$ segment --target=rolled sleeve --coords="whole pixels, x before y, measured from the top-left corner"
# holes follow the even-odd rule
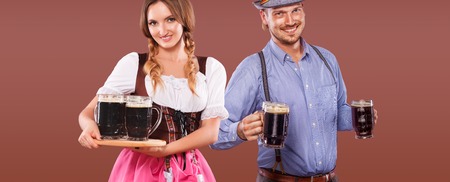
[[[224,96],[226,81],[227,78],[225,69],[223,65],[219,61],[212,57],[208,57],[206,68],[206,80],[208,92],[208,96],[207,103],[206,107],[202,113],[201,118],[203,120],[218,117],[221,119],[225,119],[228,118],[228,112],[225,108],[224,103]]]
[[[237,136],[237,129],[238,123],[246,116],[252,113],[256,110],[256,104],[258,101],[258,95],[259,85],[257,70],[259,64],[255,65],[257,60],[247,58],[237,67],[231,78],[226,90],[225,97],[225,106],[229,113],[228,119],[222,120],[220,126],[218,141],[211,145],[211,148],[222,150],[231,148],[243,142],[244,141]]]

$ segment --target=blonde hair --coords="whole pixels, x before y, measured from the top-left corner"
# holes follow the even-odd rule
[[[159,46],[150,34],[148,26],[148,19],[147,14],[149,6],[159,1],[164,3],[169,9],[173,15],[177,22],[179,22],[183,27],[183,35],[182,37],[185,44],[184,50],[188,57],[188,61],[184,68],[185,75],[187,78],[189,87],[192,93],[196,94],[195,90],[197,69],[193,60],[195,58],[194,54],[195,48],[195,44],[193,38],[193,33],[195,26],[195,18],[192,5],[189,0],[146,0],[142,8],[140,22],[141,28],[144,34],[148,39],[149,56],[143,68],[146,74],[150,76],[153,81],[153,91],[156,91],[156,89],[159,85],[163,85],[163,80],[162,82],[161,76],[163,69],[160,64],[156,61],[155,57],[158,53]]]

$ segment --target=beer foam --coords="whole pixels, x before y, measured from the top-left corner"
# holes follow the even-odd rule
[[[152,107],[152,103],[148,102],[149,103],[135,103],[127,102],[126,105],[126,107],[133,108],[150,108]]]
[[[356,107],[369,107],[373,106],[373,103],[369,100],[370,101],[360,100],[358,101],[352,101],[351,106]]]
[[[275,105],[277,106],[266,106],[264,110],[267,112],[274,113],[289,113],[289,108],[285,106],[277,105],[279,106]]]
[[[98,98],[98,102],[102,102],[119,103],[124,103],[125,101],[125,97],[121,95],[99,95]]]

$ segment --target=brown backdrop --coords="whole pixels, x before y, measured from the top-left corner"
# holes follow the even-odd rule
[[[146,51],[146,42],[139,29],[138,23],[141,0],[127,1],[98,0],[92,1],[75,1],[41,0],[37,1],[16,1],[2,2],[0,8],[0,43],[1,47],[0,62],[1,95],[5,98],[0,102],[2,146],[0,150],[0,175],[3,181],[106,181],[119,150],[112,147],[103,147],[94,151],[83,148],[76,142],[80,132],[77,116],[103,83],[118,60],[131,51]],[[325,1],[311,0],[306,2],[307,24],[304,35],[308,42],[328,48],[337,55],[347,86],[349,99],[372,98],[379,113],[380,119],[375,131],[375,138],[368,140],[356,140],[352,132],[339,132],[337,172],[342,182],[372,181],[447,181],[450,147],[447,134],[450,123],[446,113],[449,107],[449,65],[450,55],[448,49],[450,26],[449,2],[433,0],[418,3],[405,0],[390,1],[386,0],[374,1],[349,0],[345,1]],[[261,30],[258,13],[249,0],[218,1],[192,0],[197,18],[197,30],[195,34],[198,55],[214,56],[226,66],[229,77],[239,62],[248,55],[261,49],[269,39],[268,33]],[[227,151],[215,151],[205,147],[201,149],[211,165],[218,181],[254,181],[256,173],[256,142],[250,142]]]

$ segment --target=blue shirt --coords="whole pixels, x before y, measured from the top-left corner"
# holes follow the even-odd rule
[[[335,56],[329,50],[316,46],[326,59],[331,68],[332,74],[311,46],[302,39],[300,41],[305,51],[298,64],[274,42],[271,39],[262,51],[265,57],[271,101],[287,103],[290,108],[288,131],[285,146],[281,151],[282,163],[285,171],[289,174],[300,176],[310,176],[328,172],[335,168],[337,156],[337,130],[352,130],[351,115],[351,110],[346,101],[347,97],[345,85]],[[235,146],[243,142],[237,135],[238,122],[248,115],[262,108],[262,101],[265,101],[260,60],[258,54],[253,54],[242,61],[237,67],[230,80],[225,93],[225,106],[229,113],[229,118],[221,122],[218,141],[210,146],[214,149],[227,149]],[[275,153],[274,149],[264,147],[258,140],[258,167],[271,168],[275,162]],[[333,78],[332,73],[337,80]]]

